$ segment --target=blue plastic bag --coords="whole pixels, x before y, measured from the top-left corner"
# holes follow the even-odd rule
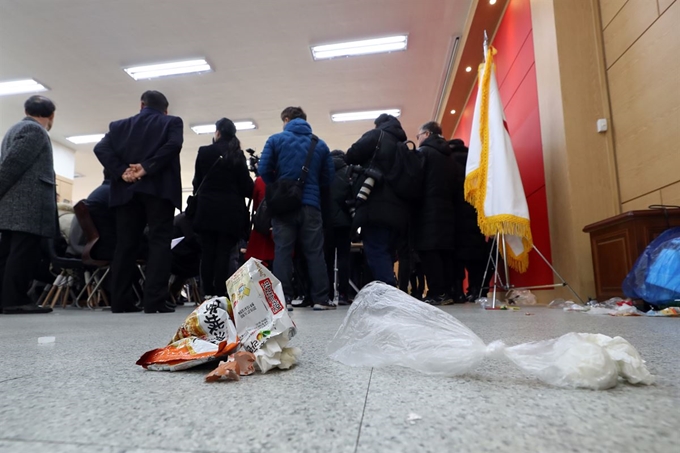
[[[667,230],[646,247],[644,252],[638,259],[623,283],[623,291],[627,297],[642,299],[653,305],[662,306],[677,305],[680,300],[680,227]]]

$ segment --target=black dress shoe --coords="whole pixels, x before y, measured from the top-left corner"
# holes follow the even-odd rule
[[[27,305],[11,306],[6,306],[2,308],[2,313],[10,315],[13,314],[43,314],[50,313],[54,310],[49,307],[43,307],[33,304],[25,304]]]

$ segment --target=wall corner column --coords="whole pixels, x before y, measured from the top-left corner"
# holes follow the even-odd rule
[[[612,131],[598,133],[596,127],[597,119],[604,118],[611,121],[598,1],[531,0],[531,6],[540,117],[553,264],[557,270],[582,297],[595,296],[594,279],[589,236],[581,230],[586,225],[620,213],[620,205]],[[555,291],[555,296],[573,298],[565,288]]]

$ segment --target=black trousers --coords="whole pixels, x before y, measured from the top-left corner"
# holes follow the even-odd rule
[[[329,283],[329,297],[334,298],[335,282],[335,257],[337,249],[337,259],[338,277],[337,288],[339,295],[347,297],[349,289],[350,260],[351,240],[351,227],[341,227],[337,228],[325,228],[324,251]]]
[[[148,258],[146,264],[146,279],[143,290],[143,304],[146,309],[155,309],[163,306],[169,298],[168,287],[172,261],[171,245],[173,226],[174,205],[170,201],[146,194],[137,193],[130,202],[116,209],[117,244],[111,269],[112,298],[111,302],[112,310],[122,310],[130,308],[134,305],[133,280],[136,274],[136,260],[145,228],[148,224]]]
[[[28,233],[3,230],[0,235],[0,306],[6,307],[30,304],[31,300],[27,294],[41,259],[41,237]]]
[[[455,274],[455,269],[454,254],[452,250],[429,250],[427,251],[418,251],[427,280],[428,288],[428,297],[436,297],[449,293],[452,286]]]
[[[230,276],[231,255],[234,248],[238,241],[238,239],[230,235],[217,232],[204,231],[199,234],[201,244],[202,252],[200,272],[202,289],[204,295],[217,296],[227,296],[226,282]]]

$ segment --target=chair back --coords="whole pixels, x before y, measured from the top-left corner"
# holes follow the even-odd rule
[[[99,233],[92,219],[85,200],[80,200],[74,207],[75,214],[78,222],[83,231],[87,242],[82,255],[82,259],[83,263],[90,266],[102,267],[110,265],[108,261],[97,260],[92,258],[91,253],[93,248],[100,238]]]

